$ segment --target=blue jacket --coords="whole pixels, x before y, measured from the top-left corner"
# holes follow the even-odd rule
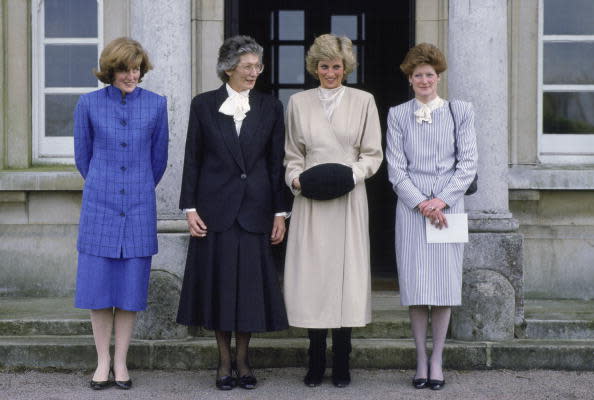
[[[211,232],[225,232],[236,221],[247,231],[257,233],[271,233],[274,213],[290,211],[289,193],[284,181],[284,168],[282,163],[284,155],[284,120],[282,103],[273,97],[253,90],[249,92],[250,109],[243,122],[239,136],[236,131],[233,117],[217,111],[228,96],[226,86],[222,85],[219,89],[198,95],[192,101],[186,143],[180,202],[180,208],[195,208]]]
[[[85,180],[77,246],[79,252],[97,256],[116,258],[144,257],[157,253],[156,206],[155,188],[166,170],[168,143],[168,123],[166,98],[138,87],[123,98],[120,90],[112,86],[104,88],[81,96],[76,107],[74,118],[74,141],[76,166]]]

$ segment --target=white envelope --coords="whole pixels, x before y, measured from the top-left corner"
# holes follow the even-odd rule
[[[426,233],[427,243],[468,243],[468,217],[466,213],[462,213],[460,214],[445,214],[448,226],[440,229],[432,225],[429,218],[425,218],[426,224]]]

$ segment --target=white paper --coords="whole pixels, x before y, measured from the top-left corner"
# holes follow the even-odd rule
[[[444,214],[446,218],[448,226],[440,229],[432,225],[429,218],[425,218],[426,224],[426,231],[427,243],[468,243],[468,218],[466,213],[462,213],[460,214]]]

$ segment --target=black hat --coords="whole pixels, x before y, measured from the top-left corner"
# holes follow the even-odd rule
[[[299,176],[299,180],[301,187],[301,194],[305,197],[317,200],[330,200],[344,195],[351,191],[354,187],[354,180],[352,170],[350,167],[341,164],[333,163],[323,163],[315,166],[306,170]]]

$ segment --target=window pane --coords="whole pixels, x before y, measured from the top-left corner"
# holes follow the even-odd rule
[[[288,103],[289,97],[295,93],[302,91],[302,89],[279,89],[278,92],[278,97],[281,102],[282,102],[285,109],[286,110]]]
[[[279,11],[279,40],[304,40],[304,11]]]
[[[594,42],[554,42],[544,44],[544,51],[543,74],[545,84],[594,84],[594,71],[592,61],[594,58]]]
[[[90,87],[97,86],[97,80],[91,70],[97,66],[97,45],[45,45],[45,87]]]
[[[590,35],[594,34],[594,1],[590,0],[544,0],[544,35]]]
[[[45,136],[52,137],[68,136],[73,137],[73,117],[75,106],[81,94],[45,94]]]
[[[357,74],[357,68],[356,68],[348,75],[347,79],[347,83],[352,84],[356,84],[358,83]],[[353,53],[355,57],[355,60],[357,60],[358,45],[353,45]]]
[[[594,134],[594,102],[594,92],[545,92],[543,95],[543,133],[548,134]]]
[[[304,46],[279,46],[279,83],[292,84],[300,84],[304,83],[304,70],[305,66],[304,61]]]
[[[331,32],[336,35],[341,36],[346,36],[352,40],[358,40],[357,31],[357,15],[332,15],[331,18]]]
[[[97,17],[97,0],[45,0],[45,16],[44,20],[45,24],[45,37],[50,38],[68,38],[72,37],[83,38],[92,38],[98,36]]]

